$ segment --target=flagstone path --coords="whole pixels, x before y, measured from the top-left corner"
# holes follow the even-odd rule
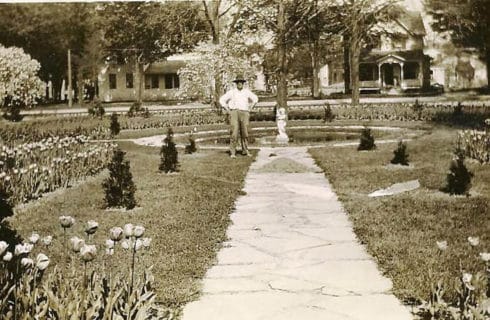
[[[322,171],[315,164],[305,147],[284,147],[280,148],[261,148],[257,159],[252,165],[247,175],[244,190],[247,194],[237,199],[236,210],[231,214],[232,223],[227,232],[229,239],[218,253],[216,263],[207,273],[203,280],[202,295],[199,299],[186,305],[183,311],[183,320],[342,320],[412,320],[410,312],[390,292],[392,285],[390,280],[382,276],[371,256],[357,240],[347,216]]]

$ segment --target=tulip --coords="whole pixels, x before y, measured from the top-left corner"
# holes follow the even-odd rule
[[[20,264],[21,262],[21,265],[25,267],[29,267],[33,265],[34,263],[32,259],[28,258],[22,258]]]
[[[0,256],[2,256],[7,249],[9,245],[4,241],[0,241]]]
[[[124,226],[124,235],[128,238],[132,236],[133,236],[134,230],[134,226],[131,224],[127,224],[125,225]]]
[[[40,237],[39,234],[35,233],[32,233],[30,237],[28,238],[30,243],[35,244],[39,241]]]
[[[113,240],[107,239],[105,243],[106,248],[111,249],[115,248],[114,247],[115,242]]]
[[[484,252],[485,253],[481,253],[479,254],[481,259],[485,262],[489,262],[490,260],[490,253]]]
[[[124,235],[124,231],[122,228],[118,227],[114,227],[110,229],[110,239],[115,242],[121,241]]]
[[[478,246],[479,244],[479,238],[477,237],[468,237],[468,242],[469,242],[471,246]]]
[[[87,223],[87,228],[86,226],[85,232],[89,235],[90,235],[95,233],[99,225],[96,221],[92,220],[89,220]]]
[[[85,262],[89,262],[93,260],[95,258],[97,250],[95,245],[83,245],[80,250],[80,254],[83,261]]]
[[[4,256],[3,257],[3,261],[7,262],[11,261],[11,260],[13,256],[11,252],[6,252]]]
[[[141,239],[137,239],[135,243],[135,247],[133,248],[137,251],[140,250],[143,245],[143,243]]]
[[[79,252],[84,245],[85,245],[85,241],[84,240],[77,237],[72,237],[70,240],[70,241],[72,245],[72,250],[75,252]]]
[[[37,255],[36,262],[36,266],[40,271],[45,270],[48,266],[50,262],[49,258],[45,255],[41,253]]]
[[[23,243],[25,244],[19,244],[15,246],[14,254],[17,256],[24,254],[27,254],[32,250],[33,246],[34,245],[27,243]]]
[[[132,241],[127,239],[125,239],[121,242],[121,246],[125,249],[127,250],[132,247]]]
[[[68,228],[72,226],[75,222],[75,219],[73,217],[69,216],[60,216],[59,219],[60,223],[63,228]]]
[[[114,253],[114,249],[112,248],[106,248],[106,254],[109,255],[113,255]]]
[[[447,245],[447,241],[436,241],[437,246],[441,251],[445,251],[446,250],[448,246]]]
[[[52,236],[47,236],[43,238],[42,241],[44,245],[49,246],[51,244],[52,240]]]
[[[143,236],[144,232],[145,232],[145,228],[142,226],[137,226],[135,227],[134,228],[134,236],[137,238],[141,238],[139,237]]]
[[[148,237],[146,237],[142,239],[143,246],[146,248],[148,248],[150,246],[152,239]]]

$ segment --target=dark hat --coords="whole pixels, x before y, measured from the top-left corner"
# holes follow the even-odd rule
[[[243,76],[244,75],[238,74],[235,79],[236,80],[233,80],[234,83],[243,82],[241,83],[245,82],[246,82],[246,81]]]

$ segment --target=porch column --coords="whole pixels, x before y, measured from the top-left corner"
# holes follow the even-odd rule
[[[381,70],[381,66],[382,65],[378,64],[378,80],[379,88],[382,88]]]
[[[400,62],[401,71],[400,76],[400,86],[401,88],[404,78],[404,63],[402,62]]]

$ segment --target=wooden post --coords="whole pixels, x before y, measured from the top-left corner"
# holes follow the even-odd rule
[[[68,106],[71,108],[73,105],[72,82],[72,78],[71,61],[71,51],[72,50],[68,49],[68,91]]]

